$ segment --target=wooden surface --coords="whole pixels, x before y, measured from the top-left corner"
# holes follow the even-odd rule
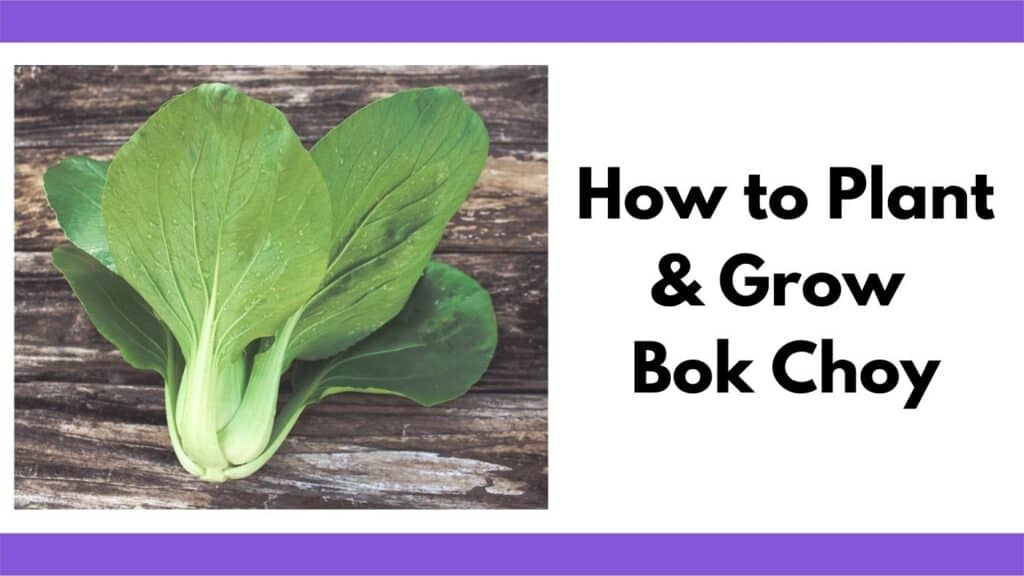
[[[15,502],[17,508],[230,507],[538,508],[547,506],[547,81],[544,67],[433,68],[18,67],[15,72]],[[489,371],[467,396],[427,410],[397,398],[352,394],[335,396],[309,409],[277,455],[253,478],[216,485],[193,480],[176,462],[167,439],[161,382],[157,375],[132,369],[95,330],[51,261],[49,251],[64,238],[45,200],[41,179],[45,168],[74,153],[107,159],[166,98],[206,80],[227,82],[281,108],[307,146],[361,105],[400,89],[441,84],[458,89],[488,124],[492,155],[477,187],[449,226],[436,255],[475,276],[492,293],[499,321],[499,346]]]

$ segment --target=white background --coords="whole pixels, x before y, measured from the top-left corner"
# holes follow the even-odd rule
[[[11,159],[14,64],[548,64],[550,68],[550,509],[540,511],[13,511],[13,426],[0,426],[0,531],[681,531],[690,532],[805,531],[1024,531],[1024,389],[1019,364],[1022,353],[1021,254],[1024,217],[1024,51],[1022,45],[280,45],[6,46],[0,57],[0,108],[5,116],[0,148]],[[865,198],[850,204],[842,221],[828,220],[825,194],[829,165],[868,166],[885,164],[887,184],[972,184],[974,173],[987,173],[994,188],[995,221],[870,221]],[[770,377],[771,356],[785,341],[834,337],[838,355],[862,363],[875,358],[943,361],[918,410],[902,410],[909,388],[905,381],[891,394],[787,394]],[[718,268],[728,255],[752,251],[766,259],[765,272],[907,273],[892,306],[859,308],[846,299],[831,308],[813,308],[793,296],[791,306],[738,308],[725,301],[717,287]],[[600,203],[593,221],[578,220],[577,169],[592,165],[601,184],[605,166],[622,166],[624,185],[729,186],[713,220],[679,220],[669,211],[652,221],[606,220]],[[712,359],[717,337],[730,338],[733,357],[755,360],[745,375],[757,393],[689,396],[673,390],[645,396],[632,393],[632,341],[662,340],[675,363],[691,357]],[[747,216],[740,190],[748,173],[760,173],[767,185],[796,184],[809,193],[810,209],[799,221],[755,221]],[[680,251],[690,255],[707,307],[660,308],[648,298],[660,255]],[[13,302],[12,229],[0,233],[7,262],[3,301]],[[13,329],[3,332],[3,368],[12,375]],[[1,418],[12,418],[11,390],[0,396]],[[0,180],[13,186],[12,162],[0,163]],[[811,361],[793,367],[811,371]]]

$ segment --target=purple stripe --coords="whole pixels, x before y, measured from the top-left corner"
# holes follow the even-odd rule
[[[977,574],[1024,574],[1024,535],[908,534],[841,535],[781,534],[690,535],[648,534],[470,534],[254,535],[22,535],[0,535],[0,574],[141,574],[286,574],[305,575],[338,574],[552,574],[638,574],[824,574]]]
[[[272,42],[317,41],[591,42],[694,41],[892,41],[925,42],[940,41],[991,42],[1024,41],[1024,0],[863,0],[655,1],[589,0],[561,1],[494,0],[354,2],[330,1],[92,1],[0,0],[0,40],[19,42],[32,41],[153,41]]]

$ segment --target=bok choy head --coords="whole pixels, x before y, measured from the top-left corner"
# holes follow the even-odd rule
[[[281,111],[225,85],[207,83],[173,98],[148,119],[108,163],[70,157],[45,174],[47,196],[72,245],[58,246],[53,257],[96,326],[133,366],[158,372],[164,378],[168,426],[178,460],[192,473],[211,482],[243,477],[257,471],[279,447],[307,405],[334,393],[356,391],[399,395],[429,406],[463,394],[485,372],[496,345],[496,324],[489,296],[480,285],[454,267],[429,261],[447,223],[476,183],[487,157],[488,141],[484,124],[454,91],[444,88],[410,90],[370,104],[337,126],[307,152]],[[293,363],[291,398],[278,410],[282,377]]]

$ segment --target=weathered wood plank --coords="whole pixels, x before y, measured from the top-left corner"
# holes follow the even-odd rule
[[[282,507],[533,508],[546,506],[547,458],[546,396],[496,393],[471,395],[439,407],[423,409],[401,399],[352,394],[334,396],[307,410],[282,449],[263,470],[248,479],[217,485],[194,480],[177,464],[166,436],[162,390],[153,386],[87,384],[59,382],[20,382],[15,385],[15,505],[19,508],[75,507],[94,508]]]
[[[439,248],[441,252],[472,252],[493,251],[541,253],[547,250],[547,163],[516,160],[512,158],[490,158],[477,186],[449,224]],[[90,147],[67,148],[15,148],[15,249],[21,251],[51,250],[54,244],[64,241],[64,236],[45,198],[43,175],[47,167],[55,165],[67,155],[82,155],[107,160],[116,152],[116,148]]]
[[[15,253],[15,379],[19,381],[73,378],[77,382],[161,384],[156,374],[133,369],[124,362],[117,351],[96,330],[47,253]],[[499,345],[489,371],[474,390],[487,391],[542,391],[546,389],[547,361],[546,256],[531,254],[442,254],[438,258],[459,267],[481,282],[491,293],[498,317]]]
[[[545,66],[459,67],[246,67],[190,66],[186,67],[90,66],[18,66],[15,71],[15,147],[120,146],[148,116],[170,97],[203,82],[226,82],[282,109],[304,142],[309,146],[352,112],[374,100],[403,89],[445,84],[460,92],[484,120],[489,130],[493,155],[535,159],[547,157],[547,75]]]

